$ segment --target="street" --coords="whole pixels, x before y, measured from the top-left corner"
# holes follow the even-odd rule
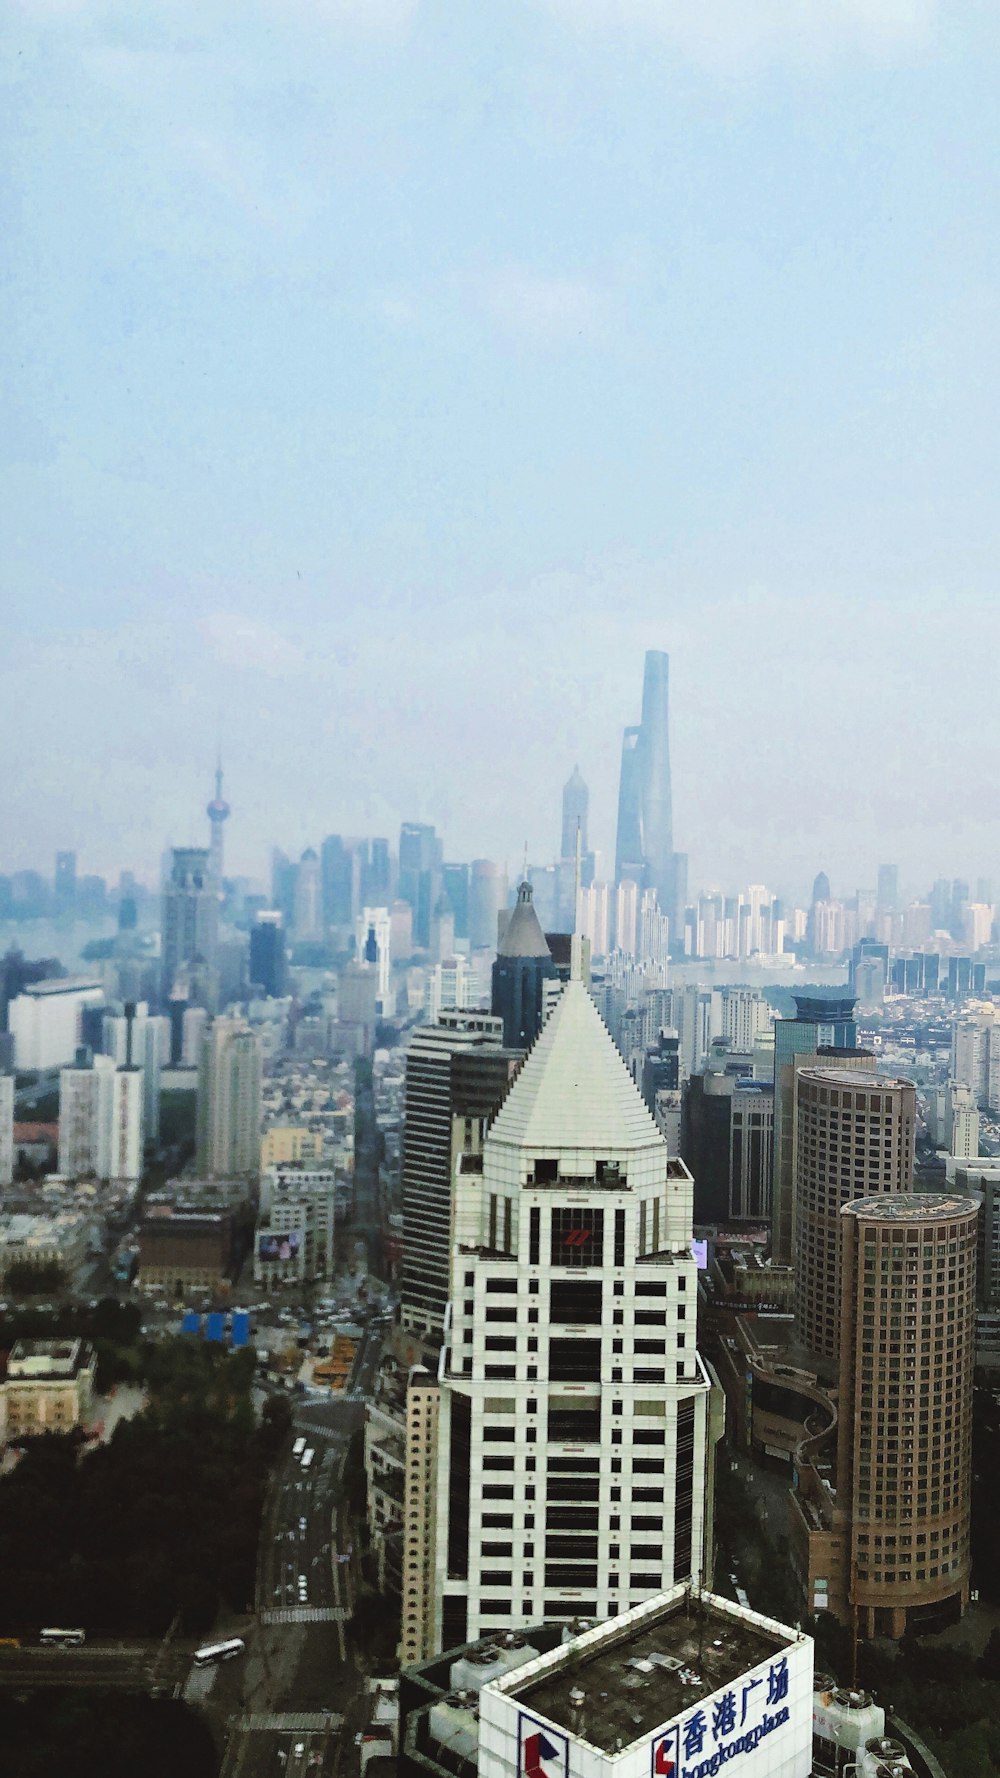
[[[275,1773],[334,1773],[341,1759],[341,1727],[359,1692],[359,1677],[351,1661],[347,1630],[356,1581],[359,1554],[352,1549],[345,1500],[345,1464],[352,1437],[364,1424],[363,1392],[369,1388],[382,1336],[371,1327],[359,1345],[350,1389],[341,1396],[298,1399],[294,1412],[293,1438],[306,1440],[299,1457],[289,1449],[275,1477],[261,1534],[257,1590],[257,1626],[247,1634],[247,1655],[241,1664],[240,1697],[243,1713],[232,1725],[223,1770],[224,1778],[274,1778]],[[188,1702],[215,1703],[214,1691],[196,1698],[206,1669],[194,1671],[184,1694]],[[223,1669],[212,1669],[221,1693],[226,1689]]]

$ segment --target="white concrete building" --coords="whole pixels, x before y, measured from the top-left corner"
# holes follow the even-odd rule
[[[216,1178],[258,1173],[260,1160],[262,1054],[259,1036],[241,1019],[217,1017],[203,1035],[199,1063],[197,1117],[197,1166],[203,1176]]]
[[[638,928],[639,898],[638,886],[634,881],[626,880],[617,885],[615,904],[615,948],[629,955],[635,956]]]
[[[425,1011],[427,1023],[436,1024],[442,1012],[446,1010],[467,1010],[472,1003],[471,998],[472,982],[468,960],[460,955],[454,955],[443,960],[429,971],[427,1002]]]
[[[184,1067],[199,1067],[203,1038],[209,1022],[209,1016],[205,1009],[199,1006],[186,1007],[182,1017],[181,1062]]]
[[[147,1002],[136,1003],[132,1020],[131,1051],[129,1055],[129,1021],[125,1014],[106,1014],[102,1024],[102,1046],[105,1054],[112,1057],[120,1068],[128,1062],[142,1069],[144,1080],[144,1100],[143,1123],[145,1140],[155,1140],[159,1137],[161,1073],[169,1058],[170,1042],[170,1020],[161,1015],[150,1015]],[[192,1009],[203,1028],[207,1017],[202,1008]]]
[[[674,990],[673,1009],[673,1023],[678,1032],[680,1040],[680,1072],[682,1080],[703,1068],[713,1037],[721,1035],[722,1013],[721,990],[704,988],[696,984],[686,984]]]
[[[9,1185],[13,1182],[14,1159],[14,1143],[15,1077],[12,1073],[0,1073],[0,1187]]]
[[[136,1186],[142,1174],[144,1147],[144,1078],[142,1068],[118,1068],[110,1055],[88,1056],[60,1072],[58,1171],[71,1180],[90,1176],[120,1184]]]
[[[81,1039],[81,1016],[84,1008],[104,1004],[104,992],[98,981],[55,978],[31,984],[12,1000],[9,1007],[8,1027],[14,1039],[15,1063],[19,1071],[53,1069],[71,1062]]]
[[[643,892],[636,941],[636,951],[639,959],[665,963],[669,960],[670,923],[667,914],[660,911],[655,890],[650,889]]]
[[[282,1283],[330,1278],[333,1269],[336,1190],[336,1171],[331,1167],[311,1167],[295,1163],[269,1166],[261,1178],[260,1205],[254,1252],[254,1280],[270,1288]]]
[[[737,986],[726,986],[721,989],[721,1035],[729,1040],[734,1051],[752,1054],[759,1035],[769,1030],[771,1020],[770,1008],[765,995],[760,990]]]
[[[979,1154],[980,1115],[971,1088],[953,1083],[949,1083],[948,1121],[950,1126],[949,1141],[949,1151],[952,1156],[962,1160],[977,1159]]]
[[[435,1584],[428,1605],[435,1648],[452,1646],[486,1632],[552,1618],[609,1617],[703,1570],[711,1485],[708,1434],[709,1379],[696,1350],[696,1267],[690,1251],[693,1181],[683,1163],[672,1159],[581,980],[573,979],[560,997],[488,1132],[481,1156],[458,1157],[449,1309],[439,1375],[442,1389],[436,1456]]]
[[[117,1184],[136,1185],[141,1177],[143,1168],[145,1095],[144,1072],[140,1067],[118,1068],[113,1075],[111,1116],[107,1131],[106,1173],[102,1167],[100,1175]]]
[[[81,1050],[75,1064],[59,1071],[59,1127],[58,1166],[60,1174],[68,1178],[101,1177],[101,1164],[110,1153],[110,1124],[112,1112],[112,1085],[117,1066],[111,1057],[103,1055],[91,1056],[87,1050]]]
[[[963,918],[963,942],[972,954],[990,943],[994,911],[992,905],[984,903],[970,903],[965,908]]]
[[[588,887],[581,887],[577,894],[576,907],[575,933],[589,940],[592,956],[607,956],[611,948],[612,900],[613,886],[604,881],[595,881]],[[633,907],[630,927],[633,943],[635,921]],[[635,889],[635,884],[621,887]]]

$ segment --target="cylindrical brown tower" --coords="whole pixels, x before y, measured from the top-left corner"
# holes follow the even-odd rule
[[[797,1338],[821,1361],[835,1367],[840,1349],[839,1222],[841,1207],[855,1199],[908,1191],[913,1179],[915,1112],[915,1089],[911,1081],[876,1076],[866,1070],[831,1066],[800,1070],[796,1082],[795,1245]]]
[[[837,1497],[839,1510],[850,1518],[846,1600],[861,1634],[900,1637],[907,1631],[937,1628],[959,1616],[967,1603],[970,1565],[970,1513],[977,1202],[960,1195],[905,1193],[847,1204],[841,1213],[841,1341]]]

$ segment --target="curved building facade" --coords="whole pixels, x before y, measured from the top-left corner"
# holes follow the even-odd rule
[[[804,1068],[796,1076],[795,1232],[796,1322],[798,1339],[821,1362],[836,1363],[840,1347],[839,1241],[841,1208],[852,1200],[908,1191],[913,1179],[915,1116],[915,1087],[906,1079],[878,1077],[864,1069]]]
[[[841,1210],[841,1338],[837,1507],[851,1516],[847,1604],[861,1634],[893,1636],[937,1628],[961,1615],[969,1596],[970,1524],[977,1202],[956,1194],[907,1193],[850,1203]]]

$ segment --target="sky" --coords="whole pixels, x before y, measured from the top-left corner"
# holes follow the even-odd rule
[[[294,852],[332,832],[397,834],[401,818],[435,821],[449,856],[548,862],[558,846],[560,788],[577,762],[591,788],[591,842],[612,854],[621,727],[638,719],[644,649],[671,653],[675,844],[691,853],[691,883],[805,890],[819,867],[847,894],[893,859],[910,894],[938,875],[1000,876],[995,667],[1000,651],[1000,333],[1000,11],[991,0],[449,0],[7,0],[0,16],[0,359],[2,363],[0,611],[0,870],[49,865],[56,847],[76,847],[82,869],[156,876],[164,844],[202,841],[217,746],[226,769],[228,867],[264,878],[272,842]]]

